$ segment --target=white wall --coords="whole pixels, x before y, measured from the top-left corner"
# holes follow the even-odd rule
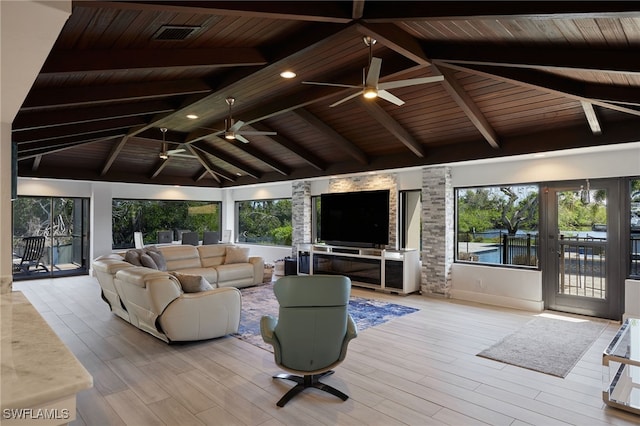
[[[640,144],[636,143],[605,148],[595,148],[590,152],[575,150],[547,154],[543,157],[526,156],[516,159],[500,160],[496,162],[482,161],[464,165],[452,165],[452,179],[454,187],[492,185],[506,183],[529,183],[560,180],[587,179],[632,176],[640,176]],[[461,264],[453,264],[452,269],[451,298],[535,311],[541,311],[544,306],[542,299],[542,277],[540,271],[530,271],[510,268],[492,267]]]
[[[0,176],[1,186],[0,199],[0,293],[11,292],[12,280],[11,177],[11,125],[67,19],[71,13],[72,5],[70,0],[56,1],[24,1],[0,1]]]
[[[454,263],[452,267],[452,285],[450,293],[451,298],[532,311],[542,311],[544,307],[542,296],[542,276],[541,271],[510,268],[491,267],[459,263]]]
[[[110,251],[111,243],[111,198],[178,199],[223,201],[223,229],[234,229],[235,201],[259,199],[290,198],[292,189],[291,182],[220,189],[216,188],[175,187],[170,186],[19,179],[18,195],[40,195],[92,197],[93,208],[92,239],[92,258]],[[483,161],[461,164],[451,164],[454,187],[520,183],[640,175],[640,143],[610,147],[608,152],[598,148],[592,153],[573,151],[549,154],[541,159],[526,156],[493,162]],[[451,296],[455,298],[495,304],[521,309],[542,310],[542,281],[540,272],[519,269],[460,264],[454,264],[452,268]],[[399,190],[421,189],[421,170],[416,168],[407,170],[396,170]],[[290,247],[267,247],[250,245],[252,254],[263,256],[270,263],[292,254]],[[329,178],[311,180],[311,194],[316,195],[328,192]],[[100,197],[99,203],[95,198]]]

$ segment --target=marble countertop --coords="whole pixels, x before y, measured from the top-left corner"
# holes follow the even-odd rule
[[[93,378],[60,339],[22,293],[15,291],[0,295],[0,362],[1,366],[0,385],[1,408],[32,408],[42,406],[48,402],[73,395],[82,390],[93,386]]]

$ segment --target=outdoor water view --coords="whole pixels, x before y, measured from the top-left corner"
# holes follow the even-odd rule
[[[458,243],[457,260],[496,264],[518,265],[528,267],[538,267],[538,254],[539,188],[536,184],[526,186],[513,186],[470,188],[461,188],[456,190]]]

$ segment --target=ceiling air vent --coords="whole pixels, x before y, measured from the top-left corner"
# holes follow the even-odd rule
[[[198,30],[201,28],[198,26],[180,26],[164,25],[151,37],[156,40],[166,40],[168,41],[185,40]]]

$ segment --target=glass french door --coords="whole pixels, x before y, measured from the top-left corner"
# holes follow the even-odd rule
[[[22,256],[24,237],[35,236],[45,237],[45,248],[39,261],[31,268],[14,268],[13,280],[29,279],[81,274],[86,274],[88,270],[89,228],[89,200],[84,198],[18,197],[13,203],[13,242],[14,264],[16,264]]]
[[[544,261],[542,265],[544,300],[547,309],[612,319],[620,319],[623,307],[622,298],[622,290],[623,282],[620,265],[620,216],[619,211],[621,191],[617,180],[586,180],[549,184],[543,191],[543,239]]]

